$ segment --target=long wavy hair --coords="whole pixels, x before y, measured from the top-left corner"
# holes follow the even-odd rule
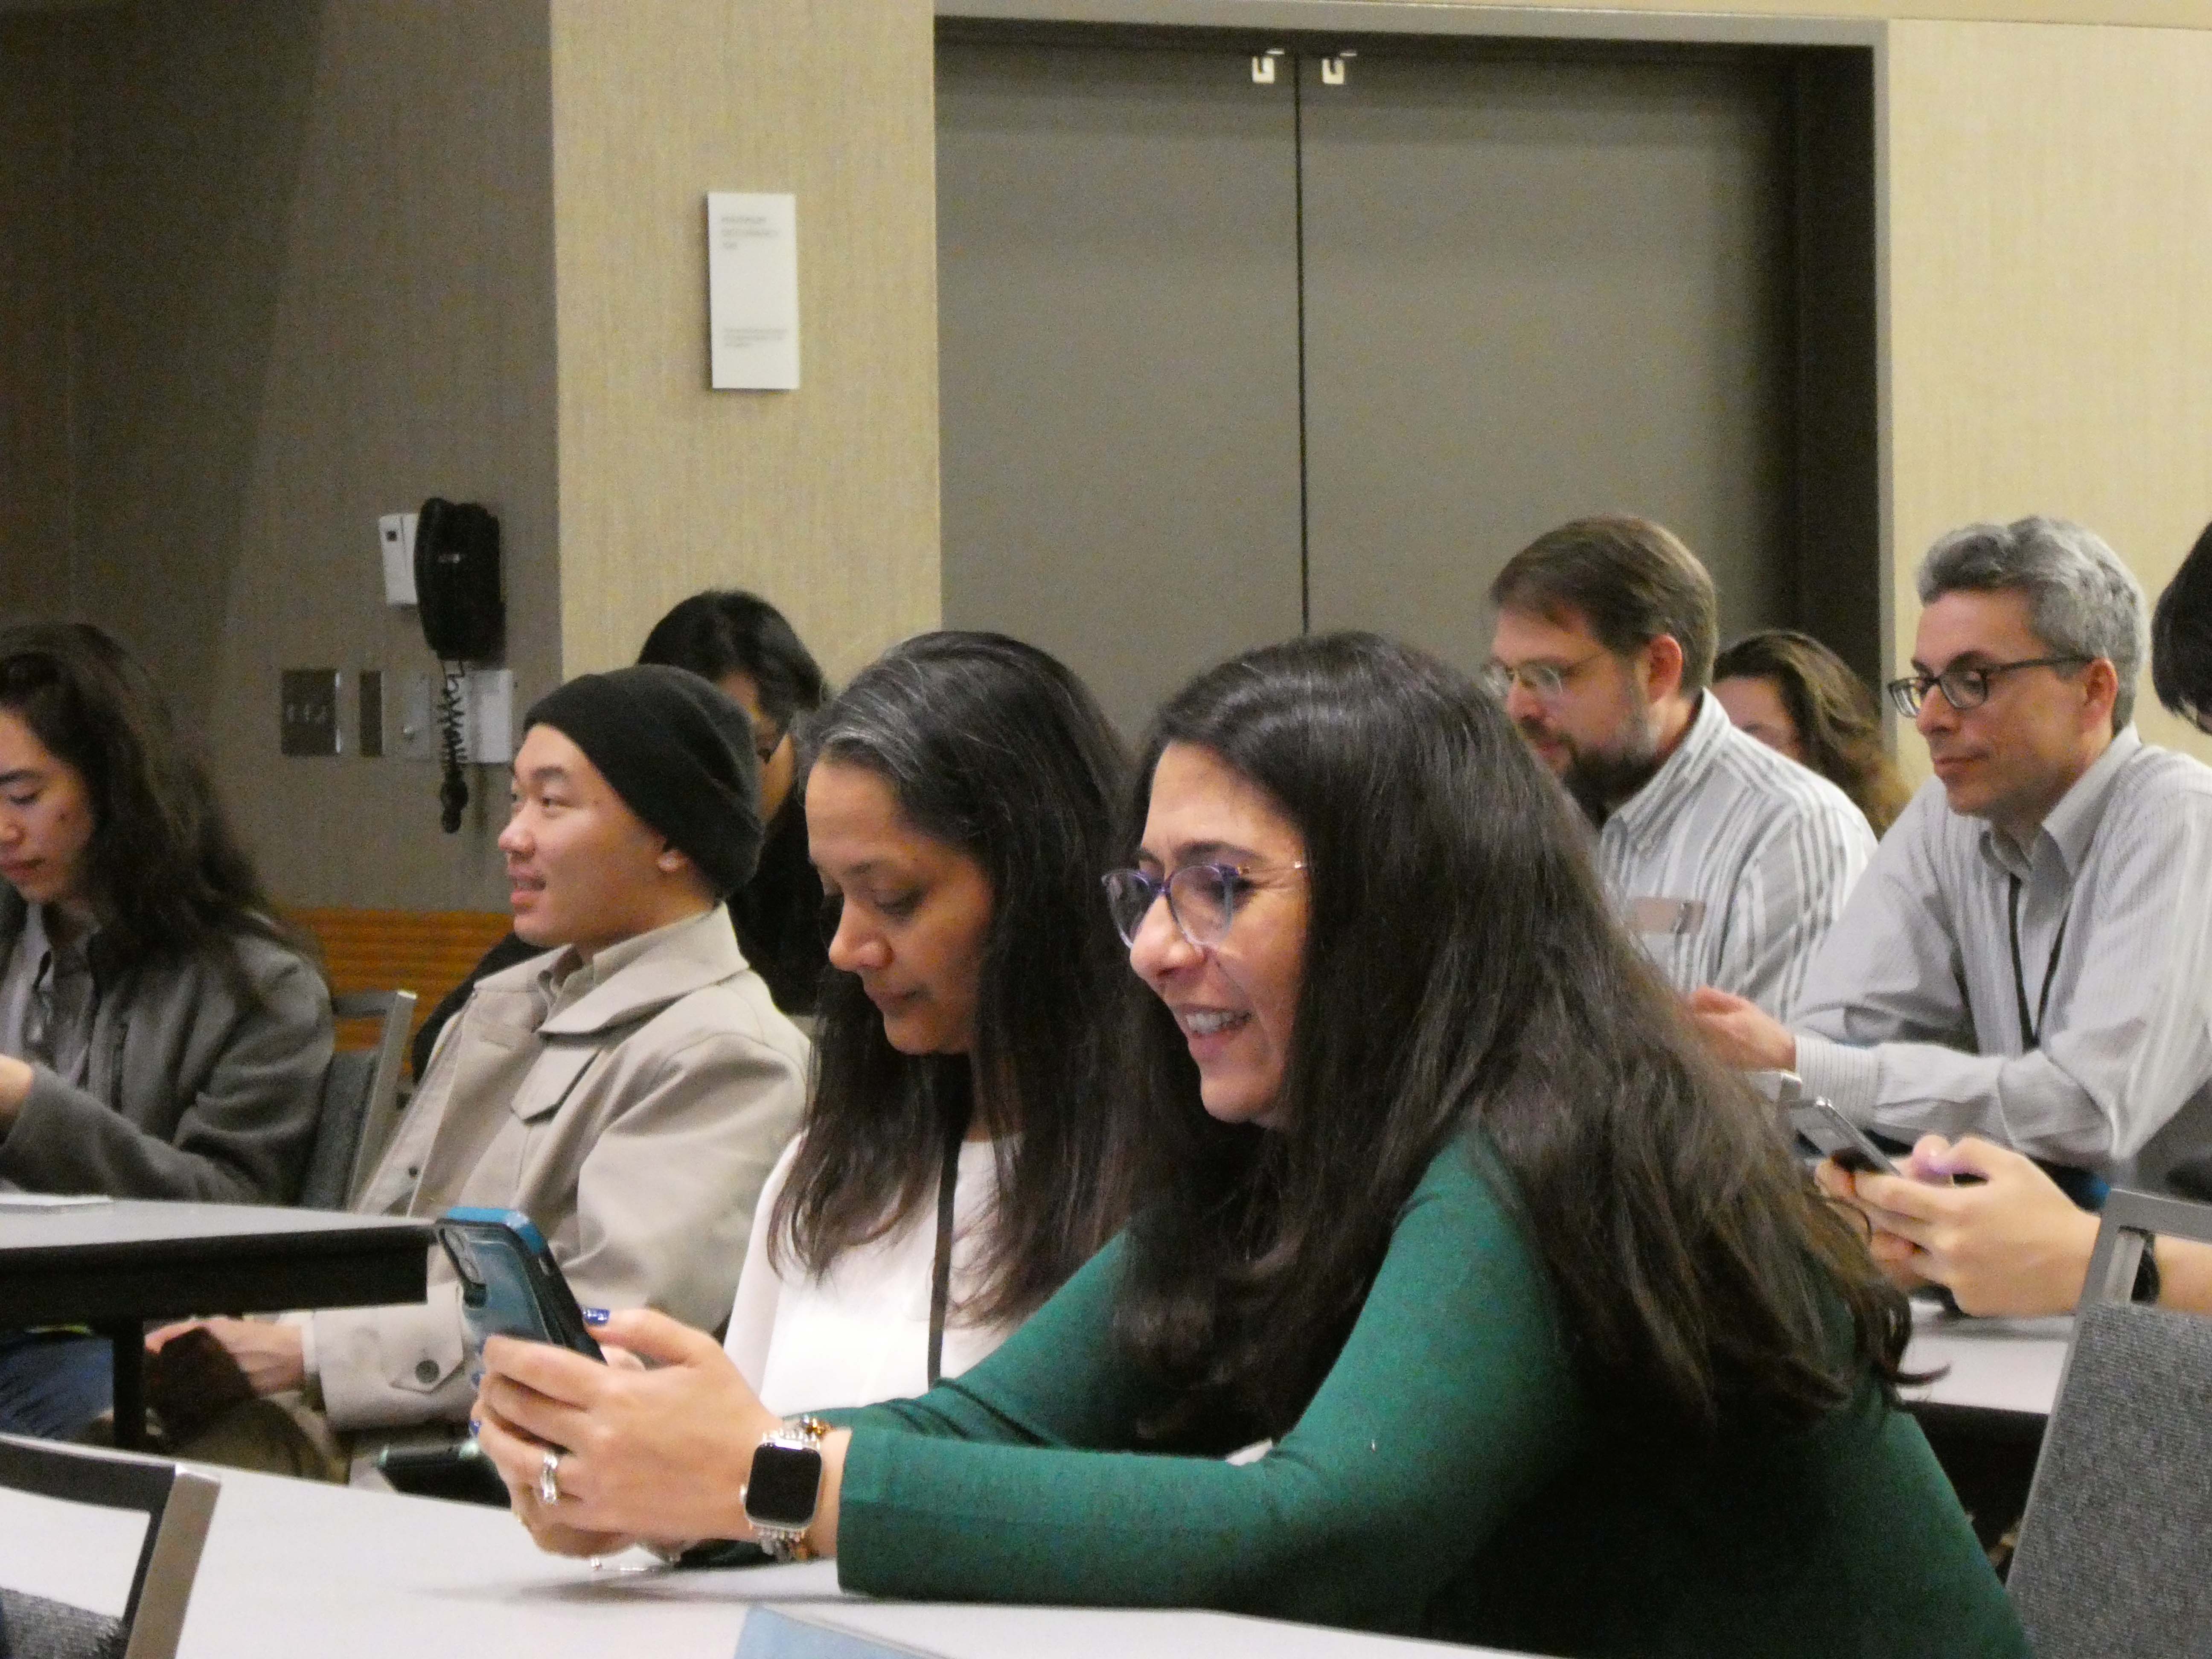
[[[1116,813],[1128,781],[1128,757],[1092,696],[1070,672],[1047,653],[998,635],[946,631],[917,636],[888,651],[821,712],[810,730],[810,767],[829,762],[863,768],[887,782],[908,826],[974,859],[988,878],[993,905],[977,989],[975,1040],[969,1055],[908,1056],[893,1049],[856,975],[831,969],[825,977],[815,1047],[817,1073],[799,1151],[771,1220],[771,1251],[818,1274],[843,1250],[881,1237],[917,1214],[934,1194],[945,1144],[974,1116],[996,1140],[999,1193],[976,1291],[962,1311],[977,1321],[1018,1319],[1031,1312],[1118,1230],[1127,1211],[1109,1051],[1133,985],[1098,884],[1117,845]]]
[[[1808,766],[1838,786],[1866,816],[1877,837],[1885,833],[1910,800],[1911,792],[1884,746],[1879,710],[1872,690],[1847,664],[1819,641],[1795,630],[1777,629],[1755,633],[1734,641],[1718,654],[1712,678],[1744,678],[1770,680],[1790,717]]]
[[[1537,767],[1499,706],[1452,669],[1375,635],[1344,633],[1264,647],[1201,675],[1164,708],[1142,751],[1132,821],[1142,823],[1152,772],[1169,744],[1202,745],[1264,791],[1303,836],[1311,896],[1301,984],[1275,1128],[1223,1125],[1205,1115],[1185,1042],[1164,1006],[1148,998],[1132,1048],[1134,1147],[1142,1162],[1119,1324],[1124,1340],[1178,1403],[1152,1425],[1157,1436],[1281,1434],[1302,1412],[1343,1344],[1386,1251],[1398,1212],[1440,1150],[1477,1127],[1496,1148],[1505,1199],[1551,1279],[1571,1350],[1601,1410],[1711,1431],[1742,1402],[1804,1420],[1844,1402],[1869,1361],[1890,1382],[1909,1328],[1902,1300],[1797,1166],[1766,1103],[1705,1054],[1659,977],[1611,915],[1562,793]],[[1848,1342],[1831,1325],[1842,1310],[1852,1325]]]
[[[313,959],[312,944],[277,922],[248,854],[230,829],[205,769],[176,731],[167,703],[144,667],[106,633],[88,623],[41,623],[0,629],[0,707],[21,720],[45,748],[78,773],[88,792],[94,825],[87,852],[88,887],[101,931],[101,948],[120,960],[196,954],[243,933],[259,934]],[[236,965],[227,948],[217,959]]]

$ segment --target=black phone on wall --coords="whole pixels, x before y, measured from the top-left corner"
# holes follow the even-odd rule
[[[429,650],[443,662],[481,662],[497,658],[503,647],[504,617],[499,520],[482,505],[432,497],[423,502],[417,518],[414,557],[419,618]]]

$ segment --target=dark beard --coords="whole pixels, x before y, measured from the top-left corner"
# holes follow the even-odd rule
[[[1560,778],[1563,785],[1594,828],[1601,829],[1612,812],[1642,789],[1658,771],[1662,760],[1655,750],[1641,754],[1577,752]]]

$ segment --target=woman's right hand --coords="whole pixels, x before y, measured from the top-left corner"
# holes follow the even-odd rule
[[[477,1407],[479,1440],[515,1497],[517,1513],[548,1547],[572,1553],[600,1553],[641,1537],[750,1537],[741,1498],[755,1449],[781,1421],[763,1409],[715,1340],[650,1310],[615,1314],[599,1331],[602,1346],[640,1355],[651,1369],[600,1364],[551,1346],[494,1337],[484,1346],[486,1372]],[[549,1505],[537,1490],[548,1450],[560,1452],[554,1476],[562,1498]]]

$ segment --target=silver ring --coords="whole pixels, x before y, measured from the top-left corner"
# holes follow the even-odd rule
[[[543,1454],[538,1488],[540,1501],[548,1505],[556,1505],[563,1498],[558,1485],[558,1466],[563,1453],[561,1449],[549,1448]]]

